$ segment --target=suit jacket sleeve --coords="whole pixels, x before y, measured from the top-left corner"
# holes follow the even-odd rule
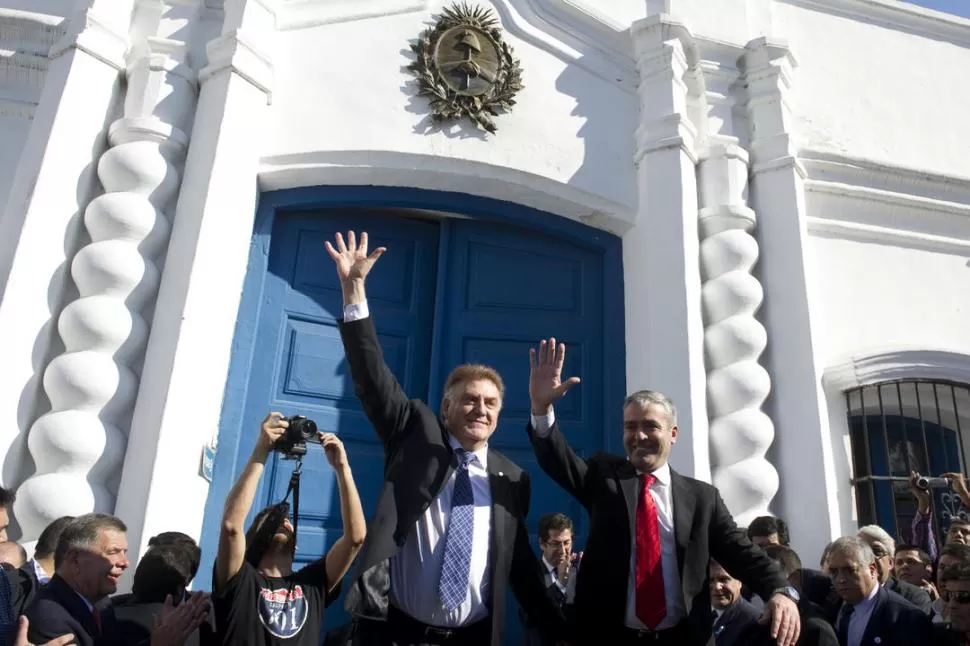
[[[729,574],[749,587],[767,602],[775,590],[790,585],[787,580],[761,548],[753,544],[738,527],[716,489],[714,489],[715,500],[714,517],[711,522],[709,540],[711,556],[724,567]]]
[[[47,599],[40,599],[30,606],[25,614],[29,619],[28,636],[28,642],[32,644],[44,644],[60,636],[73,633],[77,637],[80,624],[69,615],[61,606]]]
[[[510,585],[522,609],[528,618],[532,626],[537,627],[545,639],[554,643],[563,640],[565,632],[565,618],[560,608],[546,587],[536,554],[532,551],[529,541],[529,535],[524,519],[528,512],[530,493],[530,484],[527,474],[523,473],[521,489],[524,497],[521,503],[522,514],[518,521],[509,578]]]
[[[405,427],[411,411],[411,404],[390,369],[385,363],[372,317],[347,323],[342,320],[338,323],[356,394],[364,411],[385,446]]]
[[[591,502],[586,486],[586,478],[589,467],[587,463],[577,455],[569,445],[559,428],[558,422],[555,422],[546,437],[539,437],[535,429],[530,423],[527,429],[540,468],[554,481],[577,500],[589,511]]]

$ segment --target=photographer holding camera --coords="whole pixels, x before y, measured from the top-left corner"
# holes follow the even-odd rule
[[[952,543],[970,544],[970,523],[967,519],[970,515],[970,492],[963,474],[954,472],[945,473],[935,478],[922,476],[913,470],[910,475],[910,490],[917,504],[917,509],[912,522],[912,543],[929,554],[932,561],[936,560],[939,550],[933,529],[932,489],[951,489],[960,501],[958,513],[948,518],[949,524],[944,539],[944,545]]]
[[[213,579],[213,599],[219,643],[236,646],[267,646],[286,643],[290,646],[317,646],[320,642],[324,608],[338,596],[340,583],[364,541],[366,522],[343,444],[333,433],[317,433],[315,438],[306,437],[306,430],[316,428],[304,418],[286,418],[274,411],[263,420],[259,436],[250,458],[226,500]],[[301,446],[301,440],[319,441],[336,475],[344,532],[325,556],[294,572],[292,568],[296,545],[296,537],[286,503],[272,505],[257,513],[250,528],[243,534],[244,522],[251,508],[267,459],[272,451],[280,451],[287,457],[293,457],[294,430],[304,433],[295,444]]]

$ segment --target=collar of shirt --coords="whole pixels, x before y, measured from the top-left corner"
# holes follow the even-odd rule
[[[84,596],[79,593],[75,592],[77,595],[83,602],[87,608],[89,612],[93,612],[94,608],[94,607]]]
[[[869,609],[875,602],[875,599],[879,591],[881,586],[876,585],[866,598],[854,605],[854,613],[859,614],[863,613]]]
[[[32,559],[30,563],[31,563],[34,573],[38,580],[39,584],[46,585],[50,580],[50,576],[39,563],[36,559]]]
[[[668,462],[663,465],[651,473],[656,479],[656,483],[664,487],[669,486],[671,481],[671,472]],[[644,475],[644,474],[638,471],[639,475]]]
[[[541,559],[548,573],[553,574],[555,573],[555,566],[551,565],[546,559],[544,555],[543,555]]]
[[[487,443],[483,447],[473,452],[482,469],[487,470],[487,458],[488,446]],[[448,438],[449,444],[453,450],[457,451],[458,449],[462,448],[457,439],[449,433]]]

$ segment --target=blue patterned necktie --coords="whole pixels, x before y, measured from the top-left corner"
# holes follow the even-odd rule
[[[456,471],[451,512],[447,531],[444,558],[439,586],[439,595],[445,609],[451,611],[459,607],[469,592],[469,574],[474,524],[474,502],[468,467],[476,455],[460,448],[456,452],[460,461]]]

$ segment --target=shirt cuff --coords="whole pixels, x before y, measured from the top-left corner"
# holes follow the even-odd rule
[[[368,318],[369,316],[369,311],[367,302],[366,300],[360,303],[349,304],[344,306],[343,315],[344,322],[348,323]]]
[[[531,413],[531,423],[537,436],[541,438],[547,438],[555,421],[554,409],[547,414],[539,416]]]

